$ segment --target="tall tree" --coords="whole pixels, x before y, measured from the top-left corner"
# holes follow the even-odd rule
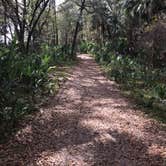
[[[34,1],[26,0],[20,0],[22,1],[14,0],[1,0],[4,7],[8,9],[6,13],[6,17],[10,19],[12,21],[14,28],[15,33],[16,31],[17,40],[18,40],[21,51],[28,52],[31,42],[33,34],[38,23],[48,4],[50,0],[32,0]]]
[[[74,57],[76,45],[76,42],[79,29],[81,18],[82,20],[83,11],[85,8],[85,6],[86,0],[81,0],[81,4],[79,5],[80,9],[79,8],[80,11],[76,25],[74,34],[73,39],[71,51],[71,56]]]

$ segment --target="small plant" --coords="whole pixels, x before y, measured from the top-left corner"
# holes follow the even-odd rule
[[[166,99],[166,85],[163,84],[159,84],[155,86],[152,91],[154,96],[158,98],[165,99]]]

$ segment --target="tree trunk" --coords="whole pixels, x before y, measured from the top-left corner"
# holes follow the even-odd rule
[[[83,11],[85,7],[85,0],[82,0],[80,10],[79,16],[77,21],[75,30],[72,44],[71,53],[71,57],[74,58],[76,45],[77,37],[80,23],[80,21],[82,17]]]
[[[54,14],[55,19],[54,19],[52,23],[53,29],[53,37],[52,42],[51,42],[53,46],[58,45],[59,41],[58,40],[59,36],[58,38],[58,32],[57,19],[56,3],[56,1],[53,1],[52,4],[52,6]]]
[[[42,9],[40,11],[35,21],[33,18],[32,17],[32,24],[30,24],[31,26],[31,28],[28,34],[27,44],[26,47],[26,51],[29,52],[30,45],[32,36],[35,30],[36,26],[40,19],[48,4],[50,0],[46,0],[43,5]],[[34,14],[36,14],[35,12]],[[33,21],[34,20],[34,23]]]
[[[4,38],[4,43],[6,46],[7,42],[7,34],[6,36],[7,28],[7,21],[6,12],[7,10],[5,5],[4,7],[4,23],[5,27]]]
[[[55,15],[55,32],[56,38],[55,36],[56,41],[55,39],[56,43],[54,44],[58,45],[59,43],[58,29],[57,18],[56,4],[56,0],[55,3],[55,11],[54,9]]]

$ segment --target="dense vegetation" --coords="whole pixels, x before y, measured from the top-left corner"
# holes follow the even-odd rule
[[[47,96],[56,91],[59,85],[59,81],[63,79],[64,75],[64,71],[58,68],[69,65],[73,62],[71,56],[68,56],[71,49],[60,42],[60,37],[58,38],[59,33],[57,29],[57,23],[56,6],[55,1],[44,0],[24,1],[0,1],[1,6],[0,19],[1,36],[0,37],[1,41],[0,46],[0,113],[0,135],[3,137],[9,133],[16,125],[19,119],[33,111],[37,110],[39,105],[43,103]]]
[[[166,5],[163,0],[74,0],[66,0],[57,8],[55,0],[0,0],[0,79],[0,130],[4,132],[4,129],[13,128],[19,118],[36,109],[35,105],[38,101],[39,96],[49,94],[51,88],[58,84],[58,66],[62,66],[67,63],[69,64],[75,59],[76,51],[95,55],[96,60],[103,66],[110,78],[124,85],[125,89],[132,90],[132,94],[147,106],[149,106],[157,108],[155,114],[161,113],[159,117],[164,118],[166,109],[166,32],[165,13]],[[52,71],[56,75],[54,81],[50,75]]]
[[[94,55],[94,56],[96,60],[102,67],[102,68],[105,72],[108,78],[115,81],[120,84],[122,89],[125,96],[131,97],[136,100],[136,103],[148,108],[150,107],[150,109],[144,110],[148,113],[154,117],[164,122],[165,122],[166,112],[166,77],[166,69],[164,68],[157,68],[147,67],[147,65],[141,62],[139,62],[143,60],[138,57],[133,57],[130,55],[122,55],[118,53],[115,54],[115,52],[109,51],[110,47],[110,45],[101,47],[91,43],[89,46],[90,50],[88,52]],[[84,42],[83,46],[81,46],[84,51],[86,50],[85,47],[86,44]]]
[[[107,0],[105,1],[94,1],[93,9],[90,9],[96,11],[90,16],[85,15],[85,20],[83,32],[84,38],[80,45],[80,51],[90,53],[94,55],[97,62],[102,65],[109,78],[114,80],[122,85],[125,95],[131,96],[135,98],[137,102],[142,104],[147,107],[151,107],[150,113],[161,120],[165,122],[166,114],[166,49],[165,45],[166,41],[166,25],[164,20],[166,17],[165,9],[166,5],[164,1],[156,1],[154,0],[150,1],[146,0],[138,1],[125,0],[112,1]]]

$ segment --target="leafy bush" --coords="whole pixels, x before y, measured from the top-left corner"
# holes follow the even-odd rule
[[[80,52],[83,53],[88,53],[88,42],[82,41],[79,47]]]
[[[67,55],[63,51],[62,46],[53,47],[53,48],[46,45],[42,46],[40,53],[33,53],[28,55],[20,53],[17,48],[17,43],[12,43],[8,48],[4,47],[0,47],[0,105],[0,132],[6,131],[12,127],[16,123],[17,119],[19,119],[28,113],[37,109],[34,107],[35,97],[36,95],[40,95],[43,91],[47,90],[47,84],[49,75],[49,71],[50,67],[63,62],[68,59]]]
[[[146,65],[146,63],[141,61],[141,56],[135,57],[130,56],[132,55],[123,55],[118,52],[117,51],[112,49],[112,45],[109,43],[107,43],[101,48],[98,46],[95,47],[100,49],[94,51],[96,61],[103,66],[103,68],[107,74],[109,78],[114,80],[121,84],[126,90],[131,92],[132,96],[133,97],[140,103],[147,107],[152,107],[156,110],[155,108],[157,108],[158,112],[154,111],[154,114],[163,120],[165,115],[163,111],[165,107],[166,95],[166,83],[165,76],[166,70],[164,69],[155,69],[150,67]],[[120,49],[121,43],[120,45],[116,47]],[[122,52],[125,50],[121,50]]]
[[[166,85],[162,84],[157,84],[157,85],[153,87],[151,91],[153,92],[151,94],[157,98],[164,99],[162,100],[166,99]]]
[[[85,53],[96,54],[98,50],[99,51],[100,50],[98,45],[96,43],[92,42],[82,41],[79,46],[79,50],[81,53]]]
[[[46,55],[41,56],[37,55],[24,56],[19,53],[14,52],[11,50],[4,48],[2,48],[0,54],[0,79],[1,77],[0,84],[0,111],[1,109],[0,117],[1,123],[3,118],[3,120],[8,119],[9,119],[8,116],[12,115],[11,119],[12,118],[16,119],[15,114],[18,114],[19,110],[25,110],[22,112],[24,112],[29,109],[28,98],[27,100],[26,96],[31,93],[31,94],[36,93],[39,87],[42,87],[47,78],[47,71],[49,66],[50,60],[50,58]],[[9,113],[7,112],[12,112],[13,110],[13,113]],[[22,97],[22,93],[24,94]],[[4,115],[6,114],[7,116]]]

